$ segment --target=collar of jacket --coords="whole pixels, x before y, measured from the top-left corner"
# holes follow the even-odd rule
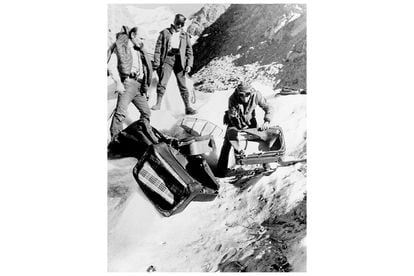
[[[169,28],[167,28],[171,35],[172,34],[173,34],[175,30],[174,26],[173,25],[172,23]]]
[[[175,32],[175,29],[173,24],[171,24],[169,28],[167,28],[169,31],[171,35]],[[184,30],[182,29],[178,32],[180,32],[180,37],[184,35]]]
[[[147,54],[147,52],[142,48],[138,47],[134,45],[133,44],[131,40],[128,41],[128,46],[132,49],[138,51],[142,54]]]
[[[246,103],[244,103],[240,98],[237,91],[236,90],[233,94],[234,97],[237,103],[242,104],[248,104]],[[255,89],[254,89],[250,92],[251,94],[251,95],[249,99],[248,103],[254,100],[255,96],[256,98],[256,94],[257,94]]]

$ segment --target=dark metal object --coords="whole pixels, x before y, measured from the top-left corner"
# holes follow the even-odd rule
[[[287,86],[283,87],[278,95],[293,95],[302,94],[306,94],[306,89],[295,88],[287,87],[286,87]]]

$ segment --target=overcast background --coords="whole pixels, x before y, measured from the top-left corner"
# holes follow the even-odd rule
[[[202,4],[171,4],[167,3],[165,4],[136,4],[136,6],[140,8],[151,9],[161,6],[167,7],[169,8],[177,14],[179,13],[184,15],[187,19],[194,13],[200,9],[204,5]]]

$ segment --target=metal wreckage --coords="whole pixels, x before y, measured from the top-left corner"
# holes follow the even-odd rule
[[[133,176],[144,193],[162,215],[167,217],[182,212],[191,201],[213,201],[218,194],[219,184],[213,172],[217,164],[216,160],[209,158],[210,153],[217,152],[215,137],[222,136],[223,130],[218,126],[206,120],[190,117],[186,117],[180,121],[180,125],[185,131],[187,138],[179,139],[165,135],[144,121],[139,120],[131,124],[116,136],[108,145],[108,159],[128,157],[136,157],[138,161],[133,170]],[[251,129],[235,130],[228,132],[230,142],[234,149],[235,166],[228,170],[226,177],[232,177],[231,184],[240,187],[250,179],[258,177],[272,173],[277,167],[293,165],[298,162],[303,162],[307,159],[288,161],[282,160],[286,148],[282,129],[278,125],[264,132],[257,129]],[[245,155],[241,145],[247,146],[247,141],[258,143],[261,152]],[[277,163],[276,168],[271,169],[269,163]]]

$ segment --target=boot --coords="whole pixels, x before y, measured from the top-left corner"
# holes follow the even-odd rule
[[[183,94],[181,95],[184,102],[185,108],[185,114],[188,115],[193,115],[197,113],[198,112],[194,109],[190,107],[189,97],[188,92],[187,94]]]
[[[197,111],[194,109],[190,107],[186,107],[185,112],[186,115],[192,115],[197,114]]]
[[[161,106],[162,99],[163,95],[157,94],[157,100],[155,105],[150,108],[153,110],[160,110]]]

